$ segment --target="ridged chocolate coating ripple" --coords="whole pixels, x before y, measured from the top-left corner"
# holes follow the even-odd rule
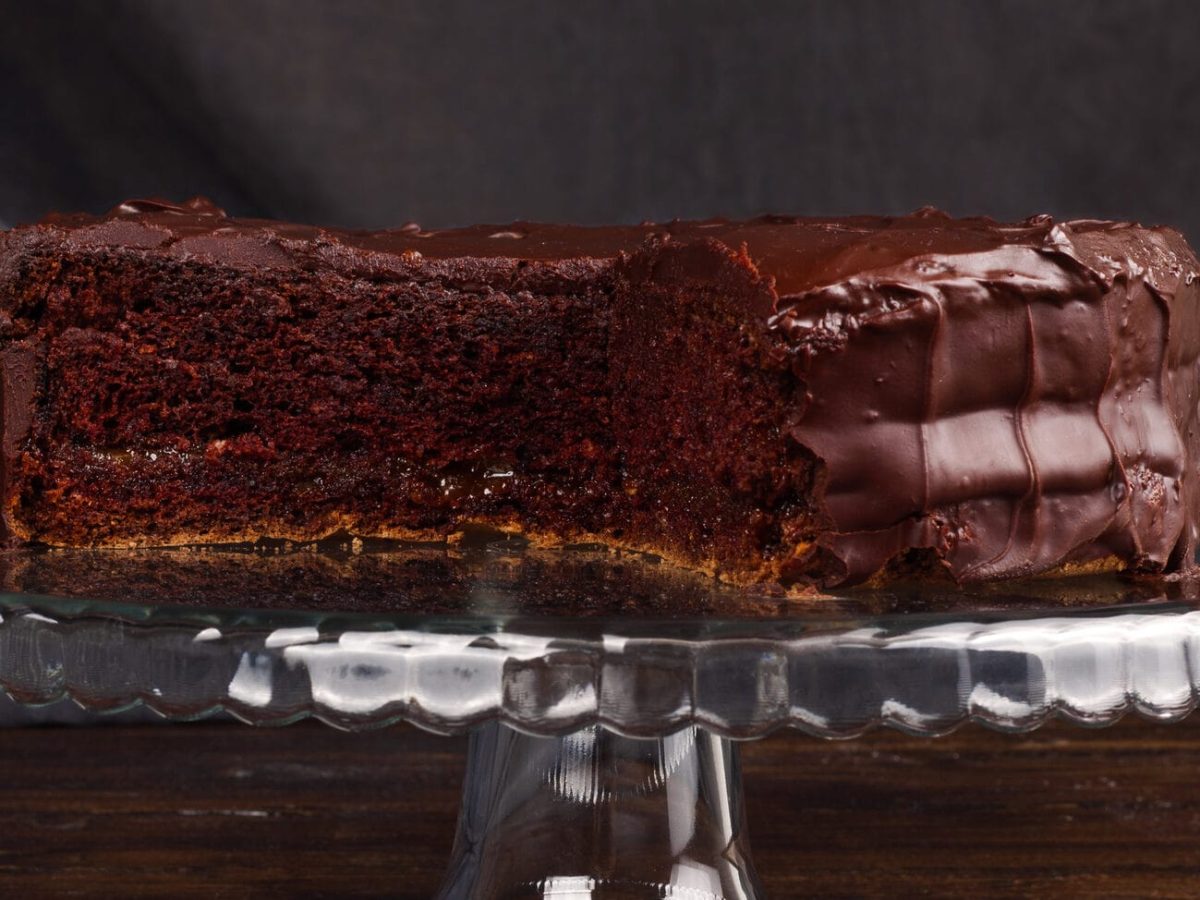
[[[1015,244],[959,255],[924,254],[783,300],[771,325],[787,339],[796,373],[808,383],[807,406],[794,412],[790,432],[826,464],[823,507],[833,527],[817,540],[846,566],[831,582],[862,580],[908,548],[930,548],[959,581],[1033,575],[1061,564],[1115,559],[1158,571],[1194,555],[1196,536],[1197,373],[1200,327],[1190,254],[1175,235],[1143,231],[1130,243],[1131,229],[1104,223],[1044,224]]]

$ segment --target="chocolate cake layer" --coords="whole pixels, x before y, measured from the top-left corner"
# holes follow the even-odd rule
[[[365,233],[229,218],[209,204],[133,201],[104,216],[56,216],[0,235],[0,412],[3,418],[3,531],[8,542],[77,546],[145,546],[285,538],[308,541],[336,534],[438,541],[475,525],[522,532],[538,543],[596,542],[642,550],[737,581],[830,586],[939,574],[964,582],[1080,571],[1177,572],[1193,564],[1196,538],[1200,329],[1195,258],[1178,233],[1123,223],[955,220],[930,210],[899,218],[798,219],[786,217],[604,228],[527,224]]]

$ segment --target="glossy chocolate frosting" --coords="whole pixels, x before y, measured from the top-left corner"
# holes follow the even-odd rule
[[[1200,309],[1194,287],[1196,260],[1176,233],[1101,222],[1054,223],[1040,218],[1019,229],[995,228],[996,246],[966,252],[921,254],[871,267],[826,286],[781,299],[771,325],[785,335],[796,373],[808,384],[808,404],[793,413],[792,433],[827,464],[823,504],[834,527],[818,540],[845,564],[847,580],[867,578],[887,560],[909,548],[930,548],[959,581],[1037,574],[1070,563],[1110,560],[1158,571],[1193,562],[1197,527],[1197,357],[1200,352]]]
[[[1097,567],[1152,572],[1179,571],[1194,564],[1200,496],[1197,483],[1200,328],[1195,257],[1176,231],[1124,223],[1081,221],[1057,223],[1043,215],[1012,226],[985,219],[953,219],[930,209],[905,217],[800,218],[771,216],[743,222],[713,221],[593,227],[524,223],[426,232],[416,225],[371,233],[232,218],[202,199],[180,205],[141,199],[123,204],[104,216],[58,215],[0,238],[0,290],[15,249],[53,240],[68,250],[119,247],[246,270],[328,267],[357,276],[403,278],[418,266],[438,268],[447,278],[472,278],[481,265],[497,270],[554,266],[560,276],[619,277],[613,262],[671,246],[702,244],[743,260],[747,298],[767,286],[770,310],[744,304],[747,325],[760,331],[769,362],[797,379],[803,401],[779,411],[779,440],[794,442],[815,460],[817,472],[795,558],[823,560],[796,573],[829,586],[864,582],[912,551],[922,551],[958,581],[987,580]],[[29,361],[16,343],[3,351],[4,451],[10,460],[26,427]]]

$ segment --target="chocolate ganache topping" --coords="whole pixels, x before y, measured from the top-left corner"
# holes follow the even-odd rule
[[[854,274],[812,289],[780,297],[770,326],[785,336],[794,371],[807,385],[806,404],[791,415],[790,432],[825,464],[821,503],[833,527],[817,540],[846,567],[830,581],[861,581],[908,548],[929,548],[960,582],[1031,575],[1068,563],[1116,559],[1154,570],[1192,563],[1196,544],[1197,376],[1200,330],[1193,257],[1176,233],[1103,222],[1054,223],[1042,216],[1020,227],[982,226],[989,244],[956,253],[921,253],[891,245],[886,234],[855,250],[879,262],[841,260]]]

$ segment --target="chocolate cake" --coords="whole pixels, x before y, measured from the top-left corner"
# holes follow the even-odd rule
[[[0,234],[1,533],[9,546],[130,547],[352,536],[440,542],[477,527],[519,533],[536,544],[589,543],[644,551],[733,582],[829,587],[915,576],[975,581],[1081,572],[1180,573],[1194,564],[1200,496],[1197,488],[1200,327],[1196,259],[1177,232],[1122,223],[1034,219],[1011,225],[921,211],[911,217],[822,219],[777,217],[600,228],[519,223],[431,232],[412,226],[372,234],[228,217],[207,202],[132,201],[103,216],[59,215]]]

